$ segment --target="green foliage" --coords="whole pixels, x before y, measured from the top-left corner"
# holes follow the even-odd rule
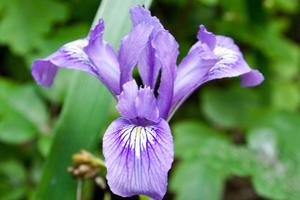
[[[222,89],[208,88],[201,93],[200,97],[202,101],[201,109],[208,118],[213,122],[219,125],[226,127],[242,127],[247,125],[251,119],[254,114],[259,110],[261,105],[259,97],[253,90],[247,88],[235,87],[224,90]]]
[[[63,20],[67,17],[67,8],[61,3],[55,1],[45,0],[13,0],[9,1],[0,1],[0,9],[4,14],[0,21],[0,42],[4,44],[8,44],[15,53],[20,54],[24,54],[29,52],[35,49],[39,45],[42,40],[43,36],[48,32],[53,24]]]

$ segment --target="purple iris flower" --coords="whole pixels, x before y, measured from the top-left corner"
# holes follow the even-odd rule
[[[47,58],[35,60],[32,65],[32,74],[37,83],[45,87],[50,87],[59,68],[71,68],[87,72],[95,76],[107,87],[117,100],[117,109],[122,116],[112,122],[106,131],[103,140],[103,150],[107,171],[107,179],[112,192],[124,197],[140,194],[144,194],[156,199],[162,199],[167,189],[167,177],[173,161],[173,140],[168,122],[173,114],[188,96],[202,84],[213,79],[241,76],[241,85],[246,86],[254,86],[259,84],[264,80],[263,76],[259,71],[251,69],[245,61],[239,49],[229,37],[219,36],[207,31],[202,24],[197,35],[198,41],[192,47],[186,56],[177,67],[176,61],[178,54],[178,45],[173,36],[161,25],[160,21],[141,6],[135,6],[130,12],[133,27],[129,34],[122,39],[118,53],[103,39],[104,24],[101,19],[96,27],[91,31],[87,37],[66,44]],[[142,86],[138,86],[132,75],[136,64],[142,81]]]

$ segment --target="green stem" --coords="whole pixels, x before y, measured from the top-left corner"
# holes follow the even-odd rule
[[[82,191],[83,179],[81,178],[80,177],[77,181],[77,187],[76,196],[76,200],[81,200],[82,198]]]

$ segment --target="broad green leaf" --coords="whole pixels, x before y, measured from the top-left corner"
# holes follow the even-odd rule
[[[253,171],[257,171],[257,164],[255,154],[244,146],[237,146],[231,143],[228,138],[214,130],[199,122],[184,121],[177,124],[173,127],[174,132],[175,156],[179,158],[175,171],[171,180],[171,188],[176,195],[176,199],[221,199],[225,179],[233,175],[240,176],[248,176],[252,175]]]
[[[171,190],[175,193],[175,199],[178,200],[220,200],[223,193],[223,189],[224,175],[221,171],[216,171],[203,163],[199,160],[194,160],[190,161],[187,161],[178,165],[175,170],[171,178],[170,185]]]
[[[234,87],[235,88],[223,89],[219,89],[209,88],[203,91],[200,96],[202,101],[202,109],[206,117],[213,122],[219,125],[226,127],[241,127],[249,125],[250,120],[259,108],[261,108],[261,104],[259,98],[256,93],[252,90],[248,88]]]
[[[16,115],[9,115],[4,118],[0,120],[0,141],[7,144],[11,144],[14,145],[26,143],[34,138],[36,134],[36,130],[32,125],[22,118],[21,118]]]
[[[15,160],[9,160],[3,161],[3,159],[0,163],[0,176],[1,180],[0,187],[0,200],[16,200],[24,198],[26,190],[25,184],[26,182],[26,172],[24,167],[19,161]]]
[[[283,0],[272,0],[268,2],[272,3],[277,10],[281,10],[286,12],[288,13],[292,13],[298,10],[296,9],[299,8],[299,1],[295,0],[287,0],[289,1]]]
[[[37,145],[38,149],[42,156],[46,157],[49,153],[53,139],[53,136],[51,135],[43,135],[39,137]]]
[[[67,9],[63,4],[56,1],[44,0],[11,0],[9,1],[0,1],[0,9],[4,15],[3,14],[0,20],[0,41],[1,43],[9,45],[14,52],[18,54],[24,54],[29,52],[39,45],[42,40],[43,36],[50,30],[51,26],[55,23],[66,19],[67,15]]]
[[[55,131],[55,135],[39,187],[35,199],[49,200],[58,199],[71,200],[75,199],[76,193],[76,181],[67,173],[66,169],[71,163],[71,156],[82,148],[90,150],[93,150],[99,139],[100,131],[105,120],[111,99],[111,96],[101,83],[93,77],[79,72],[75,72],[63,108],[62,112]],[[116,48],[121,38],[129,29],[129,8],[136,4],[145,4],[149,6],[150,1],[136,0],[119,0],[115,1],[103,0],[100,8],[95,20],[96,23],[100,17],[104,19],[106,25],[105,38]]]
[[[175,152],[175,156],[184,159],[194,158],[196,152],[196,155],[199,151],[199,149],[203,149],[202,147],[205,142],[209,141],[215,141],[215,140],[219,141],[220,140],[225,142],[223,143],[227,143],[228,139],[221,134],[214,130],[210,128],[209,128],[203,124],[195,121],[184,121],[174,125],[172,129],[173,129],[174,134]]]
[[[201,160],[201,162],[213,169],[217,171],[222,171],[223,174],[227,175],[231,175],[233,174],[242,176],[251,174],[253,168],[255,168],[256,163],[256,159],[251,151],[243,146],[237,146],[231,143],[227,137],[220,133],[209,128],[203,124],[198,122],[185,121],[174,125],[174,130],[175,156],[181,159],[183,162],[189,160]]]
[[[210,6],[214,6],[218,4],[219,0],[199,0],[200,2],[206,5]]]
[[[249,133],[248,137],[249,147],[255,151],[258,161],[260,165],[257,171],[254,171],[253,176],[254,185],[257,191],[264,196],[273,199],[288,199],[295,200],[299,198],[300,194],[300,172],[299,168],[300,164],[300,155],[298,149],[300,145],[300,126],[299,128],[300,120],[300,115],[298,114],[273,112],[268,112],[260,118],[255,126]]]
[[[281,110],[289,111],[293,111],[299,108],[300,102],[300,92],[299,94],[300,87],[295,83],[291,83],[283,81],[281,82],[277,81],[277,82],[273,84],[272,101],[274,109],[275,108]]]
[[[44,103],[37,94],[32,84],[28,84],[22,85],[17,85],[9,81],[4,80],[0,78],[0,115],[4,116],[7,115],[16,115],[20,118],[22,118],[35,127],[40,132],[47,132],[49,128],[48,120],[48,115],[46,107]]]

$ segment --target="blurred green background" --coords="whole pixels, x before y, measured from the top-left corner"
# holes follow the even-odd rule
[[[261,199],[296,200],[300,199],[300,46],[300,13],[299,0],[153,0],[151,7],[152,14],[157,16],[168,30],[175,36],[180,45],[180,59],[186,54],[192,44],[196,42],[196,34],[200,24],[205,24],[207,28],[215,33],[232,37],[241,48],[249,64],[263,72],[266,80],[261,86],[253,88],[244,88],[240,87],[238,78],[218,80],[205,84],[192,95],[182,106],[171,121],[174,138],[176,159],[170,172],[169,189],[165,199],[186,200],[257,200]],[[70,146],[66,152],[75,153],[84,147],[101,157],[101,138],[106,127],[118,115],[115,110],[115,103],[108,104],[111,98],[105,89],[99,88],[99,102],[104,108],[99,107],[101,119],[91,119],[100,125],[90,129],[99,130],[86,141],[84,134],[74,136],[72,131],[65,134],[63,130],[72,130],[63,124],[69,110],[62,112],[72,86],[73,73],[67,70],[61,71],[53,87],[46,90],[36,85],[30,74],[30,65],[33,59],[46,56],[65,43],[86,35],[91,25],[99,4],[99,0],[0,0],[0,181],[0,200],[12,200],[33,199],[37,191],[47,194],[52,189],[45,186],[55,172],[54,168],[59,165],[62,174],[70,183],[65,185],[58,181],[60,191],[53,190],[52,193],[69,193],[75,195],[76,181],[68,174],[66,165],[72,165],[71,156],[59,156]],[[91,181],[85,181],[83,200],[102,199],[104,194],[109,194],[109,190],[99,188]],[[69,126],[78,123],[69,118]],[[49,163],[46,169],[41,179],[45,163]],[[84,109],[86,105],[74,104]],[[113,40],[106,31],[108,40]],[[122,199],[113,195],[111,199]],[[113,47],[117,48],[116,40]],[[66,197],[59,199],[70,200]]]

